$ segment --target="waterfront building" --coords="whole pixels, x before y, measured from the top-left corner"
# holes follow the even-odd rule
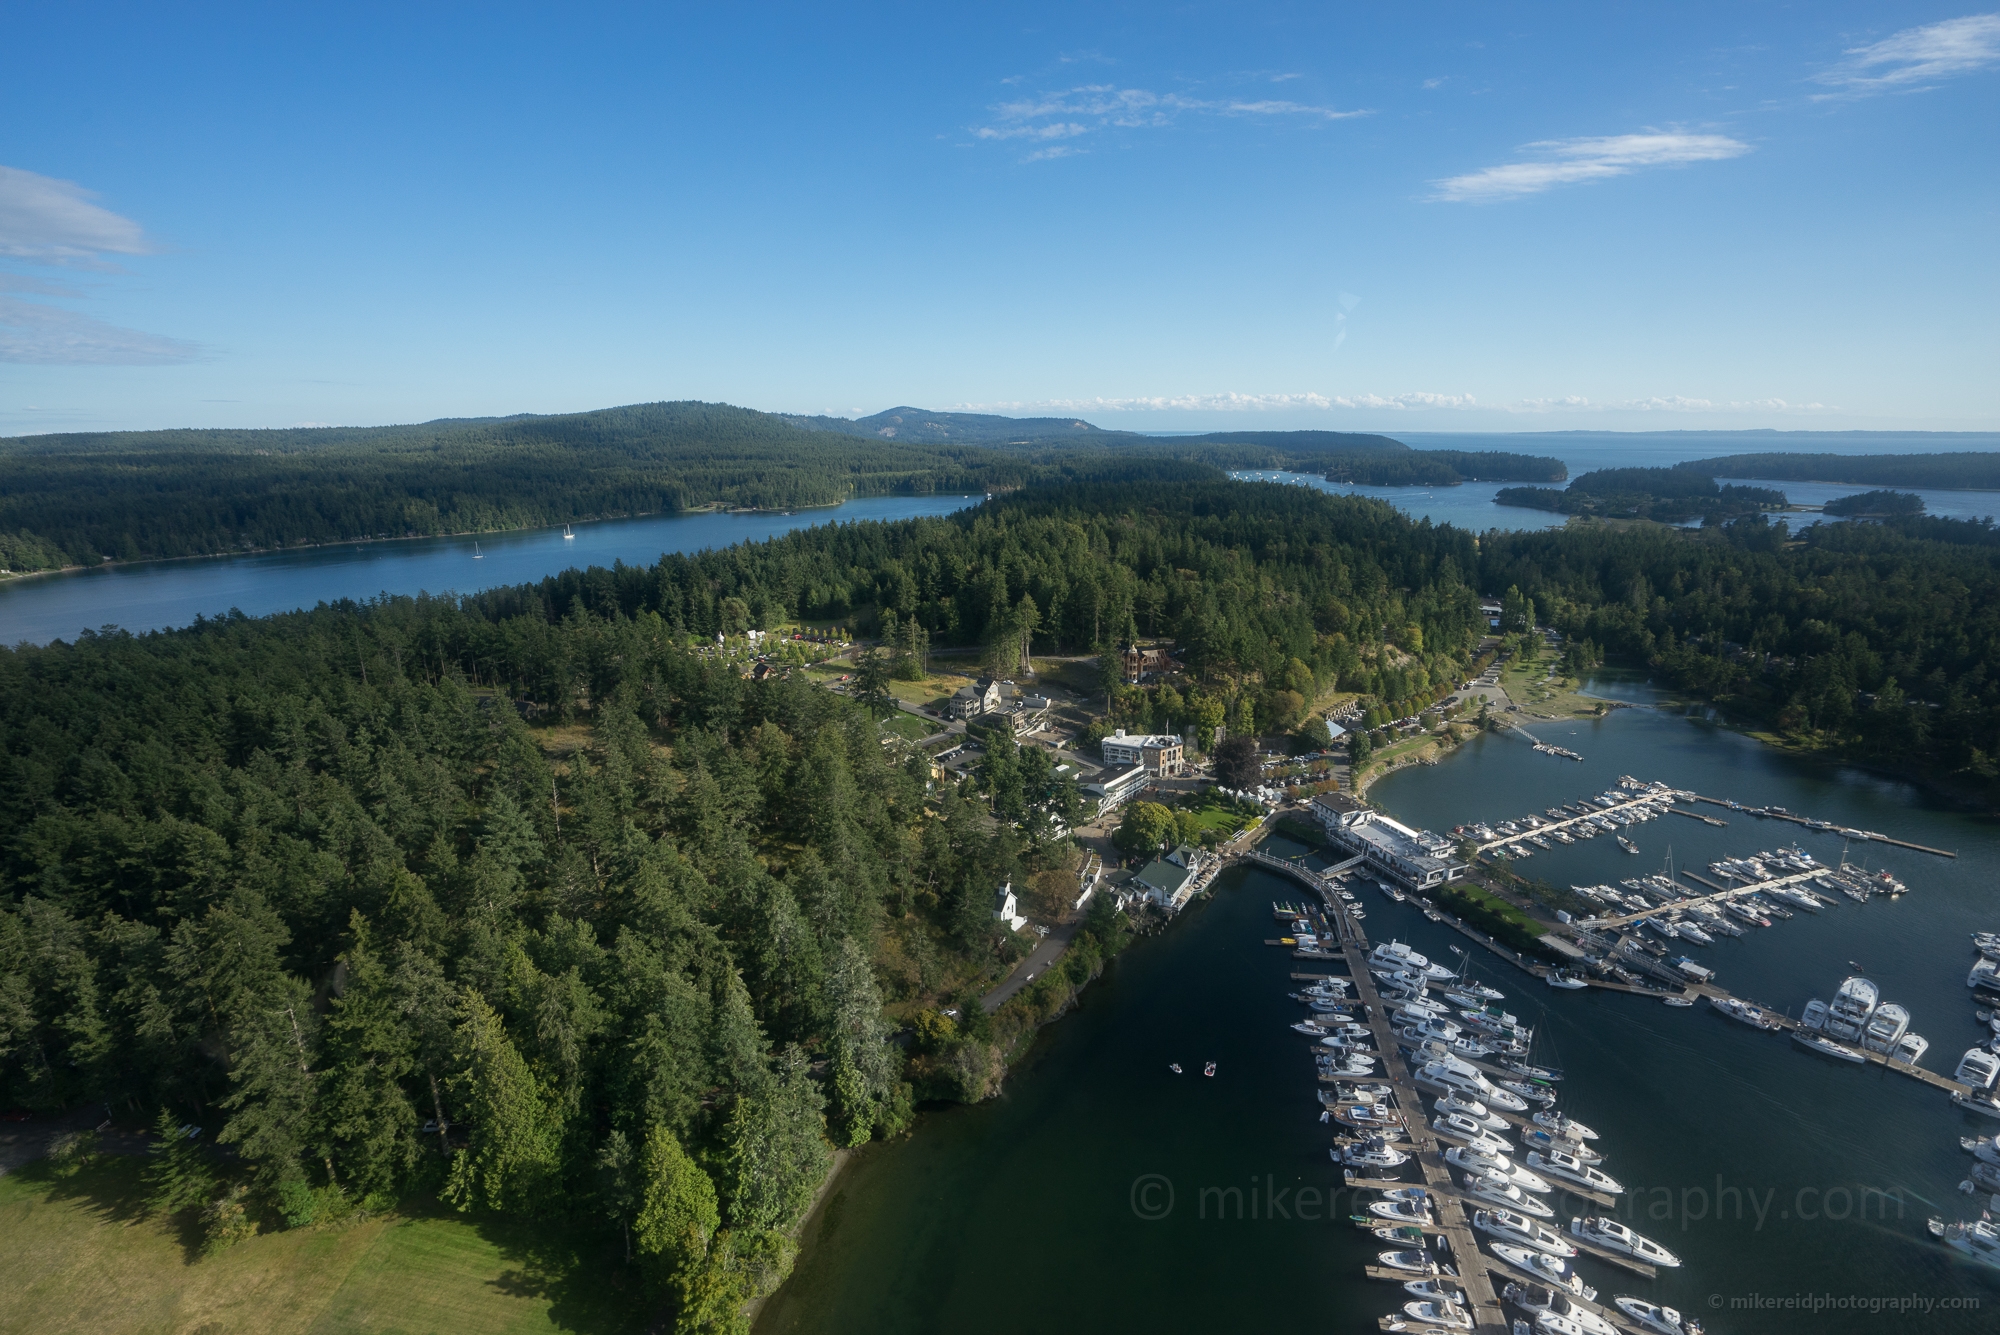
[[[1111,766],[1101,771],[1089,781],[1080,785],[1083,791],[1096,795],[1101,799],[1100,810],[1107,810],[1120,804],[1142,789],[1153,777],[1141,763],[1133,762],[1127,764]]]
[[[1363,856],[1370,867],[1412,890],[1428,889],[1460,879],[1468,869],[1455,855],[1449,838],[1401,824],[1347,793],[1333,792],[1317,796],[1310,806],[1332,842],[1351,853]]]
[[[1107,767],[1138,763],[1151,775],[1156,777],[1177,775],[1184,766],[1183,738],[1172,734],[1127,735],[1121,727],[1114,735],[1104,738],[1100,744],[1102,757]]]

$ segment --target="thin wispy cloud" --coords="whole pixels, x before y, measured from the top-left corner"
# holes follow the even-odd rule
[[[1838,91],[1816,95],[1817,100],[1895,92],[1924,92],[1945,79],[2000,65],[2000,12],[1962,17],[1903,30],[1881,41],[1846,51],[1847,60],[1815,76],[1817,82],[1831,86]]]
[[[1489,202],[1540,193],[1557,187],[1622,176],[1646,168],[1684,165],[1733,158],[1751,152],[1751,146],[1728,136],[1671,131],[1544,141],[1526,145],[1523,151],[1535,156],[1434,182],[1433,200],[1449,202]]]
[[[992,107],[993,121],[970,129],[975,138],[986,141],[1040,141],[1073,139],[1108,129],[1164,128],[1187,116],[1251,118],[1317,124],[1370,115],[1371,111],[1335,108],[1285,99],[1263,98],[1210,98],[1093,83],[1005,102]],[[1027,161],[1070,155],[1076,149],[1060,153],[1045,150],[1028,154]]]
[[[115,257],[147,255],[157,249],[137,223],[94,203],[95,194],[76,183],[0,165],[0,259],[58,269],[122,272]],[[0,362],[22,364],[155,365],[195,360],[202,350],[184,341],[123,328],[70,308],[0,294]],[[17,272],[0,272],[0,292],[59,299],[78,298],[84,294],[70,287]]]
[[[0,297],[0,362],[17,364],[126,365],[158,365],[188,362],[200,358],[202,350],[194,344],[113,325],[83,313],[64,308]]]
[[[45,264],[106,267],[105,255],[143,255],[153,250],[139,225],[92,202],[94,194],[75,183],[0,165],[0,256]]]

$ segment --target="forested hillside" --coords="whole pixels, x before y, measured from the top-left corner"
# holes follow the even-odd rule
[[[1681,466],[1709,476],[1846,483],[1886,487],[1917,487],[1933,489],[2000,490],[2000,454],[1989,450],[1978,452],[1858,455],[1771,452],[1724,456],[1691,462]]]
[[[796,679],[749,680],[703,649],[716,633],[835,610],[868,622],[917,621],[944,644],[1027,636],[1038,649],[1106,650],[1134,628],[1179,636],[1198,688],[1126,691],[1120,709],[1197,727],[1216,710],[1254,727],[1335,679],[1405,698],[1455,679],[1484,625],[1467,579],[1478,558],[1468,535],[1408,521],[1383,504],[1286,487],[1232,485],[1185,464],[1160,477],[1030,489],[944,520],[833,526],[639,569],[593,570],[462,599],[401,599],[0,653],[0,1104],[55,1110],[99,1100],[165,1131],[150,1200],[216,1248],[252,1229],[295,1227],[433,1192],[459,1208],[537,1217],[625,1257],[686,1330],[732,1330],[740,1303],[784,1274],[794,1225],[840,1146],[899,1131],[918,1098],[980,1099],[994,1088],[1007,1038],[1097,969],[1122,927],[1100,916],[1023,999],[989,1019],[975,999],[1019,951],[991,920],[994,887],[1068,856],[1034,813],[1059,780],[997,735],[979,777],[961,787],[932,784],[926,759],[886,742],[866,708]],[[908,1051],[890,1042],[885,1002],[917,1017]]]
[[[1539,616],[1570,634],[1660,665],[1677,683],[1751,713],[1802,742],[1897,765],[1960,785],[2000,795],[2000,545],[1992,524],[1912,516],[1875,523],[1818,523],[1797,534],[1755,515],[1698,535],[1657,527],[1572,526],[1556,531],[1488,534],[1482,550],[1481,581],[1489,591],[1516,589],[1534,601]]]
[[[1019,485],[1038,474],[1035,459],[963,446],[867,441],[799,428],[772,416],[724,405],[666,402],[578,414],[372,428],[165,431],[29,437],[0,441],[0,565],[17,570],[118,559],[192,555],[366,538],[496,530],[721,505],[787,508],[832,504],[855,496],[980,490]]]
[[[1224,467],[1303,467],[1345,480],[1390,485],[1449,485],[1468,477],[1561,478],[1561,464],[1516,456],[1412,451],[1391,439],[1320,432],[1261,433],[1192,443],[1105,431],[1072,419],[1022,419],[898,409],[866,419],[790,418],[722,405],[686,402],[647,404],[570,415],[441,421],[411,426],[277,430],[194,430],[56,435],[0,440],[0,571],[34,571],[120,560],[191,556],[378,538],[493,531],[712,506],[797,509],[875,495],[1005,490],[1110,465],[1143,469],[1144,458],[1194,460]]]

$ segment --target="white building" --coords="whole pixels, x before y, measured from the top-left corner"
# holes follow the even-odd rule
[[[1454,856],[1451,842],[1442,836],[1405,826],[1345,793],[1333,792],[1315,798],[1311,808],[1333,842],[1352,853],[1362,855],[1372,869],[1413,890],[1429,889],[1461,878],[1468,868]]]
[[[1101,797],[1100,810],[1115,807],[1142,789],[1154,777],[1140,764],[1135,762],[1108,768],[1100,772],[1091,780],[1080,785],[1083,791]]]
[[[1181,736],[1171,734],[1127,735],[1121,727],[1114,735],[1104,738],[1100,744],[1102,757],[1107,767],[1138,763],[1154,776],[1179,774],[1183,766],[1183,741]]]
[[[996,905],[995,918],[1012,931],[1018,931],[1027,924],[1027,919],[1018,913],[1018,902],[1009,882],[1002,885],[996,893]]]

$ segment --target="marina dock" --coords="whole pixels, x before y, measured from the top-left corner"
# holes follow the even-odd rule
[[[1339,935],[1356,995],[1365,1007],[1389,1083],[1407,1122],[1412,1157],[1419,1164],[1426,1187],[1437,1197],[1438,1218],[1460,1272],[1457,1280],[1464,1289],[1479,1335],[1505,1335],[1511,1327],[1500,1306],[1488,1256],[1480,1247],[1471,1226],[1471,1214],[1457,1194],[1456,1185],[1423,1112],[1424,1104],[1402,1055],[1366,961],[1368,942],[1359,925],[1350,919],[1327,881],[1313,887],[1320,892]]]
[[[1811,828],[1815,825],[1811,818],[1796,813],[1744,807],[1724,799],[1695,795],[1694,800],[1708,803],[1766,818],[1783,820]],[[1867,842],[1878,842],[1946,858],[1957,858],[1957,852],[1939,849],[1870,832],[1862,836]],[[1843,830],[1820,830],[1824,833],[1849,833],[1850,839],[1856,835]]]

